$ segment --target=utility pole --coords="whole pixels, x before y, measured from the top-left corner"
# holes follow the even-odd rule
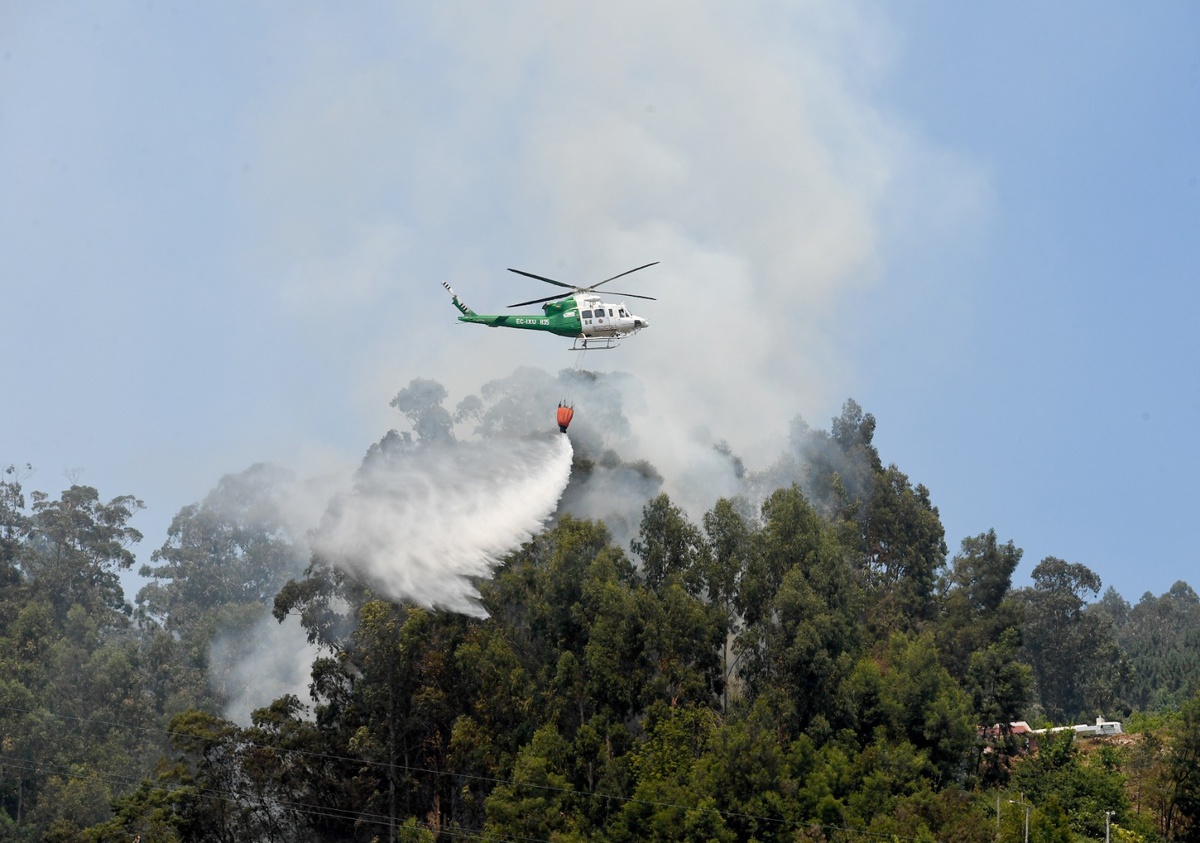
[[[1105,843],[1110,843],[1110,822],[1111,816],[1116,812],[1109,810],[1105,811],[1106,824]]]
[[[1024,800],[1022,793],[1020,796],[1020,801],[1014,800],[1008,800],[1011,804],[1016,804],[1024,808],[1025,813],[1024,824],[1024,843],[1029,843],[1029,818],[1031,807]]]

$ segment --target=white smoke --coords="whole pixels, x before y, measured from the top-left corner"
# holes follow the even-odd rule
[[[503,271],[510,266],[585,285],[654,259],[660,264],[600,289],[656,297],[625,302],[652,326],[614,352],[588,355],[587,368],[636,374],[640,400],[625,403],[628,434],[597,428],[623,460],[649,459],[665,478],[662,487],[695,518],[737,483],[713,445],[724,442],[750,466],[764,467],[784,448],[791,417],[828,418],[848,395],[862,394],[855,366],[884,333],[862,321],[865,300],[925,302],[917,276],[894,270],[897,246],[943,250],[988,207],[987,180],[969,163],[930,143],[876,94],[900,45],[879,7],[840,0],[730,4],[698,2],[567,4],[527,0],[514,4],[385,5],[361,20],[312,5],[272,24],[274,71],[265,80],[246,135],[257,151],[245,184],[256,230],[247,259],[293,306],[286,312],[334,348],[339,384],[371,430],[386,410],[380,401],[401,371],[426,373],[459,395],[523,366],[570,366],[565,338],[453,324],[456,313],[437,281],[446,279],[482,314],[553,291]],[[904,360],[914,342],[900,332],[889,346]],[[588,513],[613,510],[601,500]]]
[[[333,500],[314,542],[314,550],[366,580],[390,598],[482,616],[472,578],[488,576],[504,555],[532,537],[554,511],[570,477],[572,450],[569,438],[556,433],[542,438],[471,443],[451,442],[415,448],[392,458],[368,464],[354,490]]]
[[[237,484],[241,497],[229,503],[251,520],[287,521],[296,540],[298,553],[316,552],[334,565],[363,580],[391,599],[483,617],[474,581],[491,574],[502,558],[538,532],[554,511],[570,479],[573,451],[569,438],[556,432],[522,436],[502,435],[480,442],[458,442],[450,438],[372,452],[356,475],[347,465],[298,483],[275,468],[272,483]],[[264,607],[261,617],[215,638],[210,648],[210,673],[216,690],[225,697],[225,717],[248,726],[253,712],[286,694],[307,699],[312,661],[318,653],[295,616],[278,623]],[[270,467],[254,466],[252,478],[265,477]]]
[[[221,676],[226,698],[223,716],[244,726],[250,725],[252,712],[287,694],[292,694],[302,701],[307,697],[312,663],[318,654],[317,645],[308,643],[298,618],[288,617],[280,624],[267,612],[247,633],[235,636],[223,635],[215,639],[210,649],[210,676]]]

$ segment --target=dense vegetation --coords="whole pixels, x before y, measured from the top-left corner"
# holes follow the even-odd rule
[[[57,498],[25,491],[15,468],[0,482],[0,838],[24,841],[322,840],[733,841],[1022,840],[1046,843],[1104,837],[1107,811],[1118,840],[1200,840],[1200,598],[1184,583],[1132,605],[1102,583],[1086,566],[1050,557],[1036,565],[1029,588],[1011,587],[1022,550],[989,531],[965,540],[951,559],[929,491],[880,459],[873,442],[875,420],[850,401],[827,433],[795,423],[789,452],[762,473],[749,472],[722,444],[745,495],[719,499],[695,522],[657,488],[661,480],[649,464],[624,464],[581,424],[571,488],[553,522],[478,586],[486,620],[385,599],[341,561],[314,553],[280,513],[285,474],[262,465],[224,479],[207,499],[179,511],[133,606],[126,603],[117,574],[134,563],[136,500],[74,485]],[[234,692],[236,651],[269,613],[297,618],[321,655],[312,666],[310,696],[283,695],[241,727],[221,716]],[[448,412],[438,385],[416,380],[395,401],[416,434],[390,434],[369,450],[364,465],[402,462],[413,451],[454,442],[453,425],[474,422],[483,437],[511,434],[514,405],[502,383]],[[587,486],[618,477],[645,491],[629,544],[615,542],[609,526],[565,511]],[[1034,753],[1006,725],[1086,722],[1098,716],[1123,719],[1132,735],[1118,743],[1049,736]]]

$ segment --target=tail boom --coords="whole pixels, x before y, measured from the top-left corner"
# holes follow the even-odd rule
[[[475,317],[478,315],[460,300],[457,295],[447,282],[443,281],[442,286],[452,295],[452,302],[464,317]],[[467,318],[462,321],[468,321]]]

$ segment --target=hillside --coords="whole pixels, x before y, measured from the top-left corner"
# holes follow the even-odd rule
[[[619,377],[523,371],[446,410],[441,385],[414,380],[393,401],[412,427],[371,445],[347,488],[326,500],[318,524],[296,518],[303,481],[267,465],[222,478],[207,498],[180,511],[133,602],[122,593],[117,573],[132,566],[139,500],[75,485],[57,497],[25,490],[11,467],[0,491],[0,827],[10,840],[573,840],[862,841],[880,838],[1018,843],[1027,814],[1034,842],[1103,838],[1107,810],[1120,840],[1200,840],[1200,672],[1195,639],[1200,600],[1186,583],[1131,605],[1083,564],[1047,556],[1034,569],[1031,587],[1012,588],[1020,547],[986,529],[950,553],[931,492],[877,453],[874,418],[851,400],[825,431],[794,420],[787,449],[765,467],[750,467],[722,441],[707,443],[682,484],[644,458],[621,455],[631,437]],[[1037,724],[1087,722],[1099,715],[1124,721],[1133,738],[1088,742],[1057,736],[1031,755],[1008,733],[987,740],[978,727],[1024,719]],[[606,413],[582,411],[571,429],[571,477],[559,477],[548,411],[565,388]],[[552,493],[544,526],[528,528],[532,491],[501,507],[506,487]],[[492,554],[495,533],[527,538]],[[299,679],[275,681],[276,668],[300,666]]]

